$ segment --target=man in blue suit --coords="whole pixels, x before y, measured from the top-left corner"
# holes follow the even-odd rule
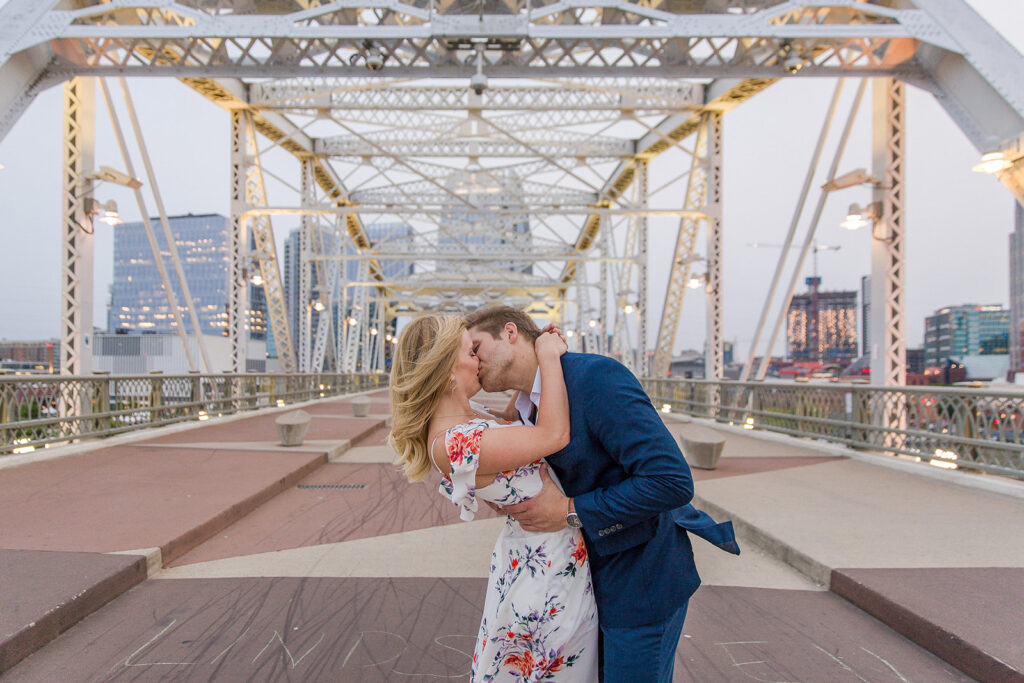
[[[581,527],[587,545],[602,636],[602,679],[607,682],[671,682],[675,655],[690,597],[700,584],[687,531],[699,535],[731,553],[739,554],[730,522],[719,524],[689,504],[693,496],[693,481],[686,460],[635,377],[621,363],[602,355],[567,353],[561,360],[570,404],[571,441],[565,449],[546,458],[564,488],[565,495],[547,479],[542,493],[529,501],[502,510],[514,516],[527,531],[550,531],[569,526]],[[540,378],[533,344],[540,331],[530,317],[516,308],[499,306],[473,312],[465,318],[479,362],[479,375],[484,391],[519,390],[516,408],[525,423],[533,424],[531,414],[540,397]]]

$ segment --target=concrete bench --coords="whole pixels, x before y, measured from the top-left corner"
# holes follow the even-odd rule
[[[281,415],[275,419],[275,424],[281,445],[286,446],[297,446],[301,445],[309,427],[311,416],[306,412],[302,410],[297,410]]]
[[[691,467],[709,470],[715,469],[723,451],[725,443],[725,437],[721,434],[712,430],[695,426],[690,426],[678,435],[683,453]]]
[[[351,404],[354,417],[367,417],[371,401],[368,396],[357,396],[352,399]]]

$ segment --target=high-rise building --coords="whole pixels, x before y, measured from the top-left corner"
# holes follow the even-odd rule
[[[166,296],[143,222],[119,224],[114,235],[114,272],[107,326],[109,332],[122,334],[175,333],[177,325]],[[228,322],[229,274],[228,219],[217,214],[189,215],[169,217],[169,224],[203,335],[226,335]],[[183,322],[189,334],[193,333],[186,303],[177,278],[159,218],[151,218],[151,223],[165,269]],[[260,340],[265,338],[267,322],[264,288],[249,285],[249,339]]]
[[[403,222],[375,223],[363,227],[371,244],[385,251],[413,251],[412,239],[414,234],[411,226]],[[380,271],[385,280],[399,279],[413,274],[413,262],[393,259],[385,259],[379,261]],[[351,282],[358,281],[359,261],[355,260],[346,261],[345,276],[347,280]],[[350,246],[346,251],[346,256],[355,256],[355,250]]]
[[[908,373],[922,374],[926,366],[924,361],[925,355],[923,348],[908,348],[906,350],[906,369]]]
[[[1010,322],[1009,326],[1010,348],[1010,371],[1024,371],[1024,321],[1024,207],[1019,203],[1015,201],[1014,229],[1009,238],[1010,246],[1009,252],[1010,260]]]
[[[301,236],[301,228],[296,228],[289,232],[284,244],[283,256],[280,262],[281,266],[282,283],[288,322],[293,343],[296,341],[299,319],[299,308],[298,304],[299,292]],[[274,348],[274,355],[276,358],[276,342]]]
[[[787,341],[789,357],[794,360],[817,361],[828,363],[846,363],[855,358],[858,352],[856,327],[857,309],[857,291],[837,291],[802,294],[793,297],[787,315]],[[815,306],[817,310],[817,348],[813,348],[811,329],[812,317]]]
[[[319,313],[300,300],[301,252],[301,227],[290,232],[284,243],[284,250],[281,262],[284,295],[293,342],[298,345],[300,325],[304,315],[310,315],[310,334],[314,336],[319,322]],[[413,230],[408,224],[404,223],[375,223],[363,226],[371,245],[384,251],[413,251]],[[340,321],[352,314],[351,306],[354,290],[348,283],[360,281],[359,272],[360,260],[352,258],[341,261],[340,286],[344,288],[345,304],[341,309],[332,292],[332,322],[337,328]],[[378,261],[380,272],[385,280],[400,279],[413,273],[413,262],[393,259],[383,259]],[[324,250],[329,254],[336,254],[339,250],[339,237],[324,229],[320,234]],[[310,282],[311,294],[315,293],[320,285],[316,267],[310,269]],[[356,250],[348,245],[343,253],[347,257],[356,257]],[[376,305],[371,301],[371,314]]]
[[[925,367],[941,366],[947,358],[963,358],[967,356],[988,355],[1007,355],[1009,345],[1010,311],[1000,305],[980,305],[971,304],[942,308],[926,318],[924,347],[925,351]]]

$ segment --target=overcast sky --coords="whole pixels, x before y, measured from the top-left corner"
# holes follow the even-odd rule
[[[908,346],[921,345],[924,317],[942,306],[966,303],[1008,303],[1008,234],[1012,231],[1013,197],[994,177],[970,172],[979,154],[929,94],[911,87],[907,99],[907,314]],[[780,243],[784,239],[835,82],[828,79],[792,79],[780,81],[724,117],[724,331],[742,354],[749,344],[778,255],[776,250],[750,248],[753,241]],[[58,336],[60,291],[60,228],[61,90],[58,86],[40,95],[0,144],[0,239],[0,339],[38,339]],[[168,213],[229,213],[228,114],[192,90],[172,79],[133,79],[130,83]],[[819,255],[819,270],[825,290],[855,289],[870,268],[868,236],[864,231],[852,233],[837,227],[851,202],[867,203],[869,191],[854,188],[830,197],[818,231],[819,242],[841,248]],[[1024,0],[970,0],[970,4],[1024,53]],[[107,293],[112,277],[112,232],[101,225],[96,234],[96,288],[94,325],[105,325]],[[705,335],[702,297],[688,295],[675,349],[702,347]],[[839,172],[870,165],[870,114],[864,106]],[[97,103],[97,163],[124,169],[101,104]],[[669,254],[674,247],[676,220],[652,218],[652,255]],[[653,320],[659,317],[669,267],[654,255],[651,266],[651,303]],[[132,195],[107,183],[98,199],[116,198],[124,219],[139,220]],[[298,222],[297,218],[274,219],[278,243]],[[847,83],[838,116],[845,117],[857,81]],[[834,134],[822,165],[826,168],[834,146]],[[652,167],[652,186],[656,185],[654,173],[676,172]],[[136,175],[144,173],[136,155]],[[812,193],[805,216],[817,199]]]

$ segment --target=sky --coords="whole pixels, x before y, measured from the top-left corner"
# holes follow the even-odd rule
[[[944,306],[969,303],[1009,305],[1007,238],[1012,229],[1014,198],[994,176],[971,172],[980,155],[929,93],[907,87],[907,244],[906,303],[908,347],[922,345],[924,317]],[[738,354],[746,354],[778,256],[778,249],[749,247],[752,242],[781,243],[785,237],[835,82],[831,79],[787,79],[772,86],[724,116],[723,317],[725,338],[735,343]],[[0,144],[0,316],[0,339],[56,338],[59,328],[61,247],[60,236],[61,88],[42,92]],[[130,79],[129,83],[168,214],[229,213],[229,114],[174,79]],[[861,277],[870,271],[869,240],[865,230],[853,233],[837,227],[849,204],[869,202],[869,190],[853,188],[830,195],[817,232],[818,243],[840,247],[819,254],[818,268],[823,290],[858,290]],[[1024,52],[1024,0],[970,0],[969,4],[1000,31],[1018,51]],[[101,225],[95,240],[95,325],[103,326],[112,272],[112,231]],[[702,348],[705,335],[703,298],[687,294],[675,349]],[[870,111],[863,105],[838,172],[870,167]],[[106,114],[98,98],[96,162],[124,170]],[[673,253],[677,221],[667,218],[650,219],[651,255]],[[659,320],[668,272],[668,260],[651,257],[650,319]],[[857,84],[853,79],[846,84],[821,168],[826,169]],[[96,198],[115,198],[126,221],[140,218],[131,192],[106,183]],[[278,244],[298,222],[298,217],[283,217],[273,222]],[[679,172],[656,163],[651,168],[651,185]],[[798,237],[818,196],[811,193]],[[133,154],[138,178],[144,174],[138,154]],[[658,330],[652,325],[651,345]],[[809,261],[803,275],[812,273]]]

